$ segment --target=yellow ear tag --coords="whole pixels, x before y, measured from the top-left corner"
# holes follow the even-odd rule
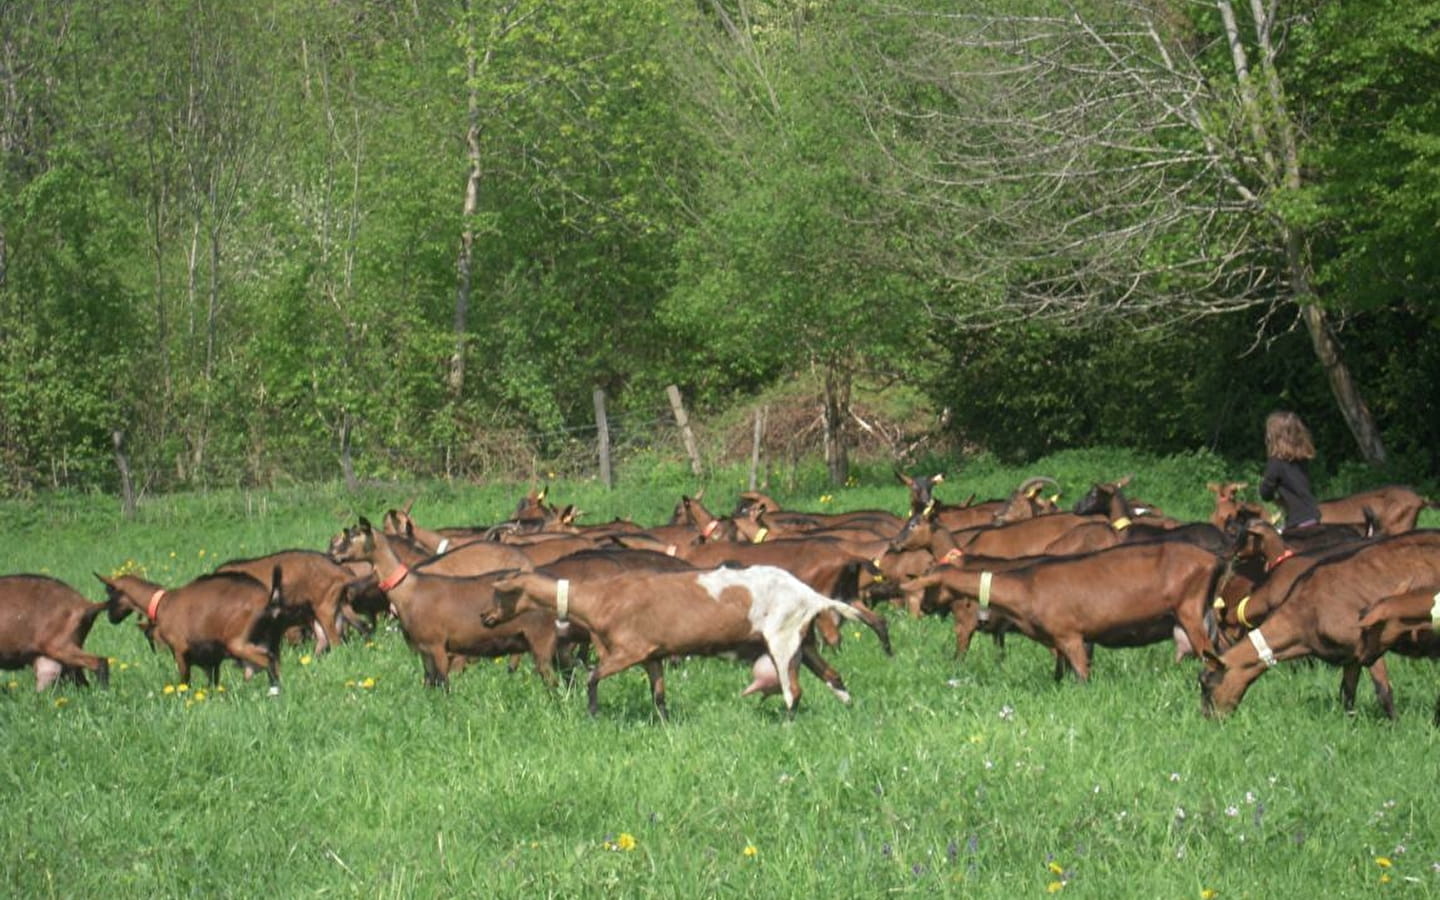
[[[752,543],[760,543],[764,541],[768,534],[768,528],[762,528],[757,531],[752,539]]]

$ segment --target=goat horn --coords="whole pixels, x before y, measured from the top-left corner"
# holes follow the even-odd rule
[[[1059,483],[1053,478],[1046,476],[1036,476],[1026,480],[1017,488],[1017,492],[1027,494],[1032,492],[1038,490],[1040,486],[1047,483],[1059,487]]]

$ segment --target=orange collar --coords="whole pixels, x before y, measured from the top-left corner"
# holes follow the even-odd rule
[[[709,539],[719,526],[721,521],[718,519],[713,519],[701,529],[702,537]]]
[[[146,616],[152,622],[157,621],[157,613],[159,604],[166,593],[165,589],[161,588],[156,590],[152,595],[148,603],[146,610]]]
[[[951,549],[942,556],[940,562],[944,564],[952,564],[964,557],[964,553],[960,548],[956,547]]]
[[[1273,570],[1286,560],[1295,556],[1297,552],[1292,548],[1287,548],[1272,561],[1267,564],[1266,569],[1268,571]]]
[[[379,590],[383,592],[387,592],[393,589],[401,583],[410,573],[410,569],[406,566],[402,564],[389,577],[381,581],[378,585]]]

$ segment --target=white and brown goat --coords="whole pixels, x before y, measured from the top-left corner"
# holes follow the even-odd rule
[[[599,661],[588,677],[588,707],[592,716],[598,712],[597,686],[600,680],[639,664],[646,669],[655,706],[662,719],[667,715],[663,667],[667,657],[733,654],[758,663],[767,653],[789,714],[793,716],[801,691],[796,678],[809,628],[819,614],[831,611],[849,620],[865,621],[860,612],[848,604],[825,597],[788,572],[771,565],[678,572],[623,573],[577,583],[536,573],[519,574],[495,583],[495,608],[486,614],[494,623],[538,606],[563,621],[572,618],[590,633]]]

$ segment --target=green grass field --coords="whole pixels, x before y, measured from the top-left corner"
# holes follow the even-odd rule
[[[1092,683],[1054,682],[1045,649],[1012,636],[1003,655],[982,639],[961,664],[951,659],[949,620],[912,621],[890,612],[896,656],[885,658],[872,635],[847,628],[844,645],[825,654],[843,672],[856,700],[844,707],[807,674],[802,710],[788,723],[777,699],[738,698],[749,670],[720,660],[687,660],[666,677],[672,721],[657,722],[639,670],[602,682],[598,719],[585,715],[583,683],[550,693],[530,670],[480,663],[456,677],[449,695],[421,688],[421,664],[393,631],[313,659],[307,646],[285,649],[281,698],[226,666],[223,692],[196,683],[178,691],[169,653],[152,654],[132,623],[98,622],[87,646],[115,659],[111,688],[34,693],[31,672],[0,673],[0,894],[11,897],[245,896],[438,897],[460,896],[787,897],[933,896],[1242,897],[1440,893],[1440,807],[1430,796],[1440,738],[1429,719],[1440,681],[1428,663],[1391,661],[1400,722],[1383,721],[1366,684],[1355,717],[1339,711],[1337,669],[1289,663],[1262,678],[1228,721],[1201,718],[1194,660],[1174,664],[1169,646],[1098,652]],[[335,488],[153,499],[127,524],[107,497],[0,503],[0,572],[47,571],[100,600],[95,573],[136,566],[158,581],[178,585],[228,559],[290,547],[320,548],[339,526],[405,502],[416,488],[348,497]],[[1110,453],[1058,457],[1022,473],[990,465],[955,474],[940,494],[948,501],[1002,494],[1027,474],[1055,474],[1072,500],[1089,481],[1135,470],[1134,492],[1185,518],[1208,514],[1204,481],[1228,476],[1213,459],[1141,460]],[[594,485],[552,485],[553,500],[578,503],[594,522],[625,514],[647,525],[662,520],[689,483],[677,478],[605,492]],[[418,520],[438,526],[504,519],[524,487],[424,487],[414,509]],[[781,500],[797,508],[904,507],[904,491],[882,470],[836,492],[803,481]],[[729,509],[740,481],[714,479],[704,495],[713,510]]]

